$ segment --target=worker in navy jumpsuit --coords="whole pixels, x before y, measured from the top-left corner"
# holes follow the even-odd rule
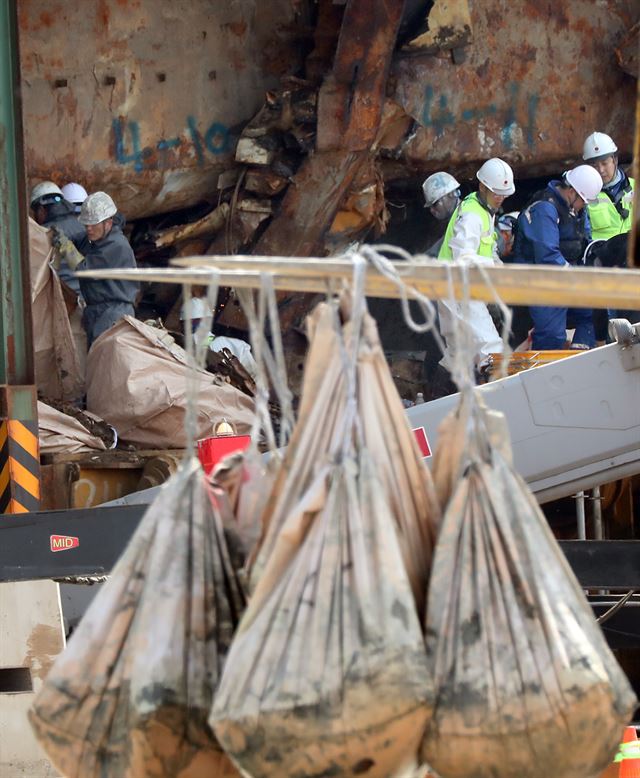
[[[581,175],[586,165],[567,172],[562,180],[551,181],[546,188],[533,203],[523,210],[518,219],[512,261],[551,267],[565,267],[581,263],[586,248],[591,239],[591,228],[585,203],[602,184],[598,174],[599,182],[587,180],[584,190]],[[537,350],[554,350],[566,348],[567,339],[566,332],[568,315],[575,332],[571,346],[575,348],[591,348],[595,346],[595,336],[591,309],[541,306],[531,306],[529,310],[534,326],[531,346]],[[579,196],[578,191],[588,192],[584,197]],[[578,190],[571,185],[572,173],[574,182]]]

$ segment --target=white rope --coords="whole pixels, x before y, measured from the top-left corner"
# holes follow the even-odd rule
[[[261,291],[266,300],[273,353],[266,347],[264,354],[267,367],[281,410],[279,445],[286,446],[295,425],[295,417],[293,409],[293,396],[288,385],[286,365],[282,340],[277,300],[272,275],[263,272]]]
[[[513,318],[513,310],[501,299],[484,266],[478,262],[477,266],[487,287],[490,291],[502,314],[502,320],[501,337],[503,348],[499,374],[499,378],[503,378],[507,376],[508,370],[508,364],[513,351],[510,345],[509,340]],[[492,375],[491,380],[495,380]]]
[[[453,333],[453,347],[448,353],[453,353],[451,369],[451,375],[461,393],[470,392],[475,386],[474,355],[474,347],[471,329],[467,322],[469,315],[469,284],[468,269],[466,265],[459,266],[462,295],[461,301],[456,299],[454,291],[454,269],[450,263],[446,263],[448,287],[448,297],[446,301],[452,311]],[[460,313],[456,310],[459,305]]]
[[[185,350],[187,361],[185,429],[186,437],[186,454],[187,458],[195,457],[195,440],[197,433],[198,403],[200,379],[198,373],[204,366],[209,333],[211,326],[213,312],[217,299],[219,285],[218,281],[219,277],[218,271],[213,270],[210,275],[207,298],[208,304],[207,313],[203,316],[195,333],[192,332],[192,315],[193,307],[190,283],[183,285],[184,325]]]
[[[366,260],[356,252],[351,257],[353,267],[351,301],[350,331],[351,329],[350,354],[347,350],[342,327],[340,341],[343,360],[347,362],[345,366],[346,384],[345,432],[343,440],[342,453],[343,459],[353,455],[354,445],[357,439],[359,446],[363,444],[363,433],[361,427],[361,419],[358,410],[358,367],[365,315],[367,311],[364,290],[364,286],[366,267]]]
[[[264,299],[259,297],[258,303],[259,307],[257,312],[254,294],[251,290],[237,288],[236,293],[241,304],[249,325],[249,334],[256,367],[256,373],[255,382],[256,386],[254,419],[251,432],[251,450],[257,451],[261,435],[264,434],[267,445],[270,451],[277,455],[278,448],[269,409],[269,383],[265,363],[264,354],[267,347],[264,336],[265,310]]]

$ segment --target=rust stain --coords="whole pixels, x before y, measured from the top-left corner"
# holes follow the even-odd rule
[[[98,0],[96,11],[97,29],[99,34],[105,27],[109,26],[110,14],[109,3],[105,0]]]
[[[49,28],[53,25],[54,20],[52,14],[47,11],[42,11],[39,16],[39,20],[40,24],[44,27]]]
[[[32,676],[44,680],[53,663],[64,647],[61,631],[55,627],[45,624],[38,624],[33,629],[27,641],[27,653],[22,663],[30,667]]]
[[[247,23],[243,20],[235,22],[231,22],[228,24],[228,28],[235,36],[242,37],[246,33],[247,27]]]

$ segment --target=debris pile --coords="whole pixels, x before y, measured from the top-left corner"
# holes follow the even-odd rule
[[[37,407],[39,431],[39,447],[41,455],[62,453],[67,454],[73,454],[87,452],[104,451],[111,447],[102,436],[92,433],[90,420],[96,424],[100,424],[76,409],[71,414],[69,406],[63,405],[66,410],[60,410],[49,404],[39,401]],[[115,443],[115,436],[112,429],[110,435],[111,443]]]
[[[87,378],[87,408],[115,427],[120,439],[140,447],[155,448],[185,448],[186,379],[189,369],[185,353],[166,330],[152,327],[128,315],[97,339],[89,352]],[[224,418],[235,426],[239,435],[250,431],[253,419],[253,402],[247,395],[207,371],[198,369],[199,384],[197,437],[203,437],[212,434],[214,426]]]

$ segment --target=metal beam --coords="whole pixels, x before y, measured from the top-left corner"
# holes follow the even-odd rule
[[[25,180],[23,159],[21,111],[19,96],[19,67],[16,10],[16,3],[11,0],[0,0],[0,271],[1,307],[0,324],[0,384],[21,385],[33,384],[34,377],[29,276]]]
[[[148,507],[145,503],[106,507],[33,513],[26,516],[7,516],[0,524],[0,582],[105,575],[110,572],[129,541]],[[640,541],[560,541],[560,546],[583,588],[630,589],[640,590]]]
[[[38,509],[40,495],[36,390],[34,384],[34,369],[27,225],[25,181],[20,99],[17,18],[17,4],[11,0],[0,0],[0,512],[22,512]]]
[[[42,512],[19,516],[5,516],[0,523],[0,582],[104,575],[110,572],[127,544],[148,506],[144,505],[125,506]]]
[[[418,256],[411,262],[396,262],[393,267],[403,282],[433,300],[454,298],[463,299],[466,277],[470,299],[493,302],[498,298],[509,305],[561,305],[571,307],[636,308],[640,297],[640,271],[627,269],[573,268],[548,267],[516,264],[497,267],[481,267],[449,263]],[[294,270],[296,259],[281,257],[194,257],[182,259],[181,263],[204,261],[204,266],[177,268],[108,269],[77,272],[78,277],[118,279],[172,283],[208,284],[216,267],[221,268],[218,279],[220,285],[241,288],[260,288],[262,280],[258,267],[273,274],[273,282],[275,290],[326,293],[330,281],[338,285],[333,288],[340,289],[342,279],[349,281],[353,276],[353,264],[347,257],[340,260],[317,258],[300,259],[297,263],[303,271]],[[372,297],[402,298],[402,292],[397,283],[368,266],[366,270],[365,295]]]

